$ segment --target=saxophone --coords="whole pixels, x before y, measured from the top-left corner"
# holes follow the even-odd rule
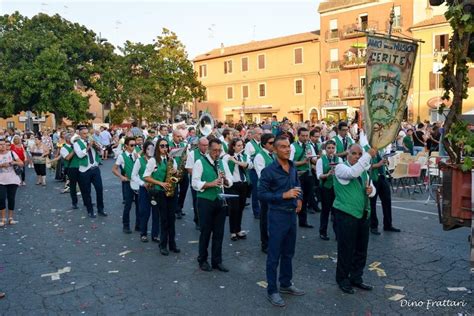
[[[174,169],[174,165],[173,158],[169,157],[167,162],[166,171],[165,182],[169,184],[170,184],[169,189],[165,190],[165,196],[168,197],[173,197],[175,194],[176,188],[176,184],[180,180],[176,177],[176,173]]]

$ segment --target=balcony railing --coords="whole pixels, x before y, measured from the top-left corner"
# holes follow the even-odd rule
[[[392,26],[392,31],[395,32],[400,32],[402,31],[403,23],[403,17],[401,16],[395,16],[393,25]],[[386,29],[387,33],[390,27],[390,25],[389,21],[391,20],[387,20],[386,23]]]
[[[345,58],[345,59],[341,61],[341,68],[346,69],[350,69],[361,68],[366,66],[366,58],[364,57],[352,57],[350,58]]]
[[[378,22],[376,21],[367,21],[369,22],[358,23],[347,25],[344,26],[343,37],[346,38],[351,38],[363,36],[365,35],[362,31],[377,31],[378,29]]]
[[[329,72],[335,72],[340,70],[340,61],[328,61],[326,64],[326,71]]]
[[[356,87],[349,87],[344,89],[343,90],[342,95],[342,99],[356,99],[363,98],[365,94],[365,87],[360,87],[362,88]]]
[[[325,36],[326,42],[331,42],[338,41],[340,37],[340,31],[336,29],[337,30],[332,30],[326,31],[326,35]]]
[[[326,97],[327,100],[331,100],[340,99],[340,90],[327,90]]]

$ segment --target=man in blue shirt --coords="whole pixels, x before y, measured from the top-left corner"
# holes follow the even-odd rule
[[[267,288],[267,298],[273,305],[281,307],[286,305],[284,301],[278,292],[277,281],[277,268],[280,263],[280,287],[279,292],[282,293],[300,296],[305,294],[305,292],[295,287],[291,282],[292,276],[292,259],[295,253],[296,233],[296,215],[301,211],[302,205],[302,193],[298,177],[296,168],[290,159],[290,143],[287,137],[281,136],[275,139],[273,146],[277,159],[267,167],[263,169],[259,182],[258,193],[260,199],[268,203],[268,230],[269,236],[266,269],[268,287]]]

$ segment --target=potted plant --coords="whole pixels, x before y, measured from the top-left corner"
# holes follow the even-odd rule
[[[444,89],[443,99],[448,100],[452,99],[452,104],[445,121],[442,144],[449,157],[448,161],[439,166],[443,173],[443,179],[438,206],[441,221],[445,230],[449,230],[460,227],[471,227],[472,218],[471,203],[471,186],[473,162],[471,156],[474,151],[474,133],[469,130],[466,122],[462,120],[463,99],[467,98],[469,62],[473,62],[471,38],[474,31],[474,18],[473,7],[461,1],[448,1],[448,8],[445,15],[453,30],[453,34],[450,40],[448,53],[442,58],[445,64],[442,70],[443,76],[442,84]],[[438,112],[442,113],[446,105],[442,104]]]

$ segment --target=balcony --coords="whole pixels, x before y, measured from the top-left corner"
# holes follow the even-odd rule
[[[378,22],[376,21],[367,21],[369,22],[356,23],[344,26],[343,37],[345,39],[358,37],[365,36],[365,33],[361,31],[377,31],[378,29]]]
[[[326,64],[326,71],[329,72],[335,72],[340,71],[340,61],[328,61]]]
[[[340,31],[336,29],[337,30],[332,30],[326,31],[325,38],[326,42],[334,42],[339,41],[340,35]]]
[[[327,100],[339,100],[340,98],[340,90],[327,90],[326,97]]]
[[[362,68],[366,66],[366,58],[364,57],[356,57],[354,56],[350,58],[346,57],[342,62],[341,60],[341,66],[339,66],[343,69],[351,69]]]
[[[392,32],[402,32],[403,23],[403,19],[402,16],[395,16],[394,19],[392,27]],[[390,20],[387,20],[386,23],[386,32],[388,33],[390,26]]]
[[[360,87],[362,88],[356,87],[354,87],[350,86],[350,87],[343,89],[342,95],[342,99],[348,100],[355,99],[360,99],[364,97],[365,95],[365,87]]]

